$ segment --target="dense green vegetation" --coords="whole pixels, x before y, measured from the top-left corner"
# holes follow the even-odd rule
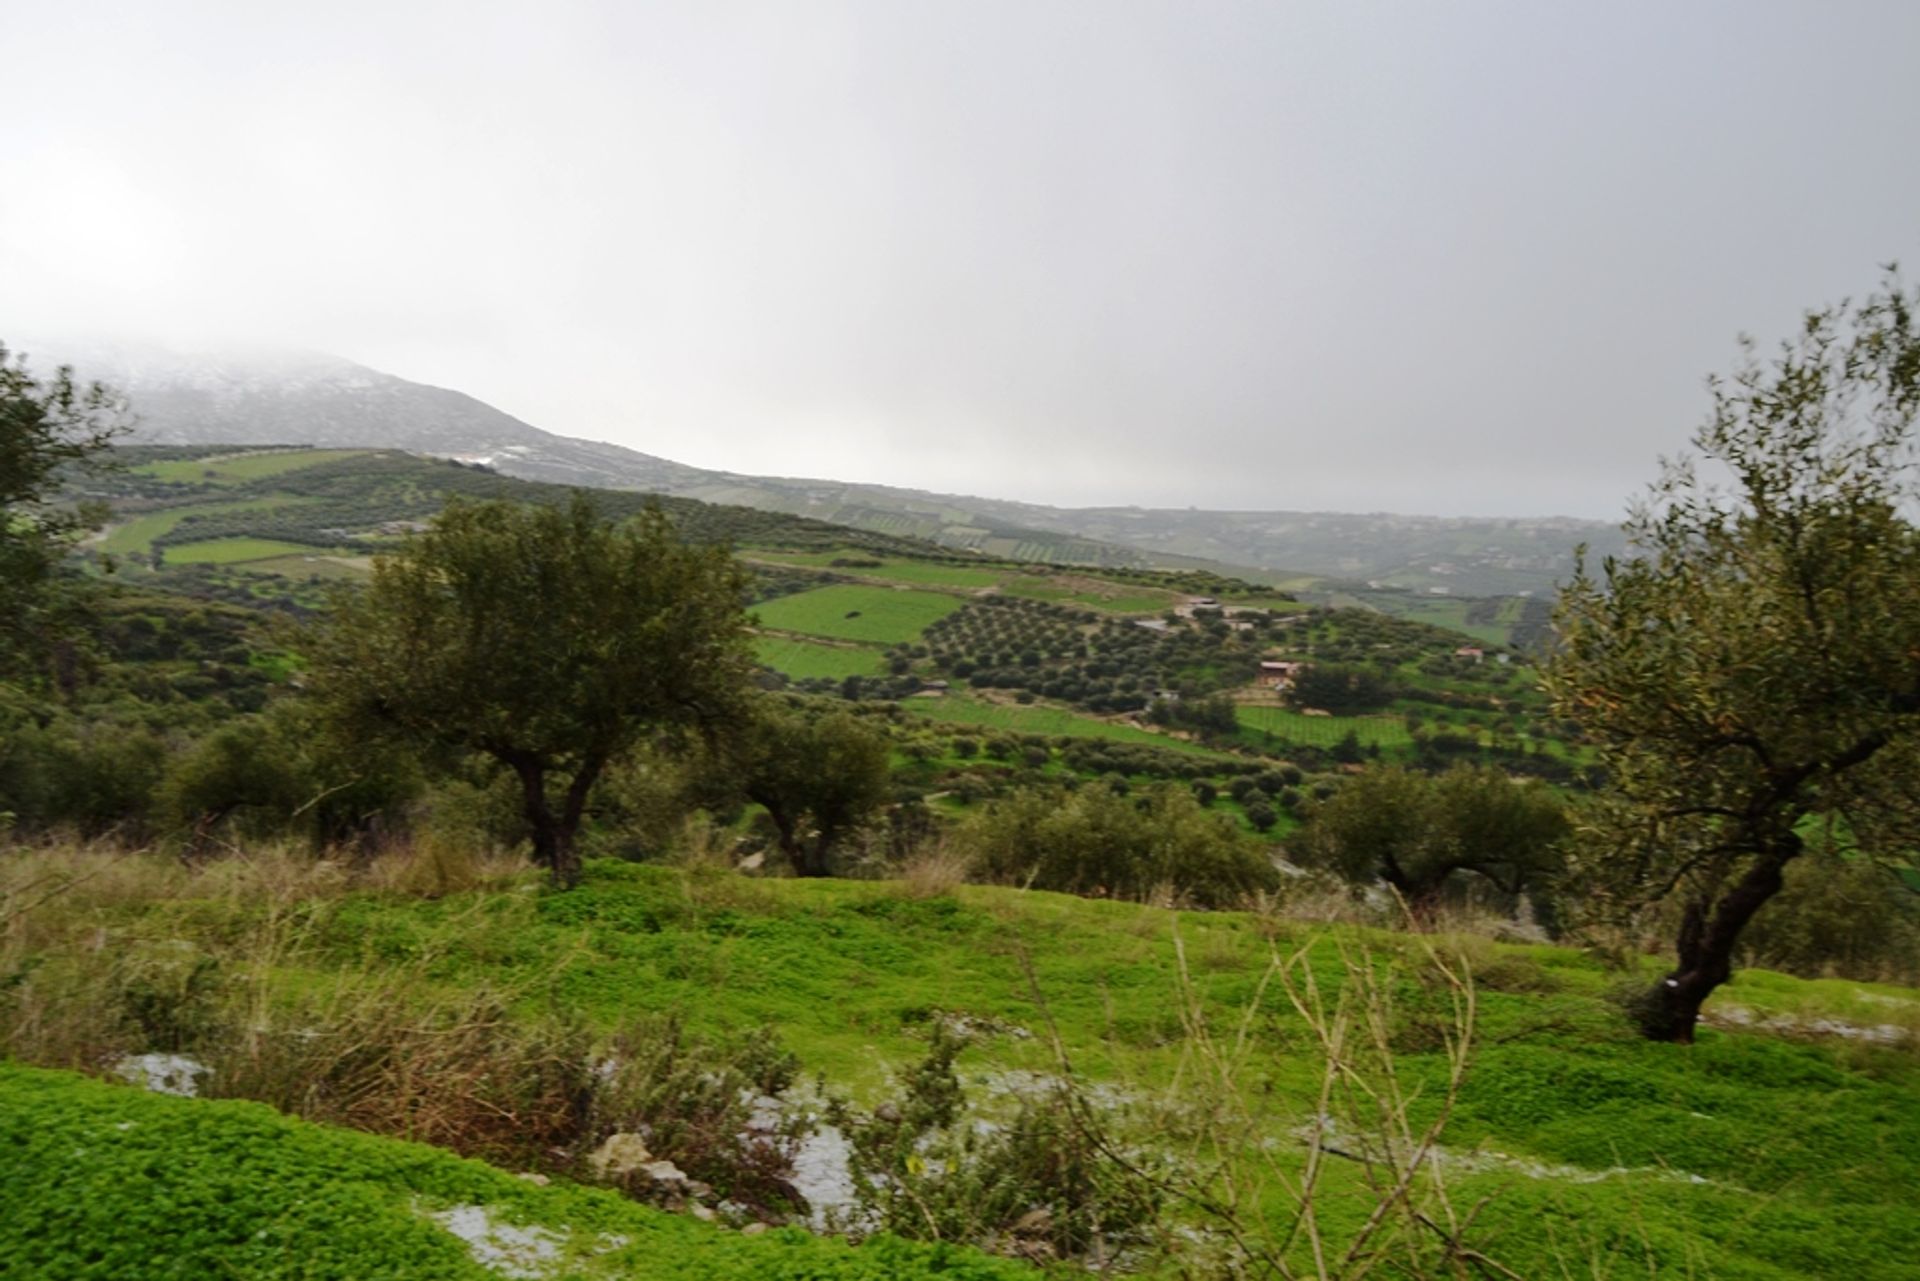
[[[1208,1060],[1195,1015],[1231,1039],[1247,1005],[1255,1011],[1231,1078],[1291,1171],[1308,1155],[1320,1058],[1277,978],[1262,981],[1273,949],[1309,964],[1324,992],[1359,991],[1361,956],[1391,1001],[1380,1013],[1420,1125],[1433,1118],[1448,1074],[1448,1003],[1424,949],[1399,934],[1314,925],[1286,914],[1195,913],[948,883],[756,880],[721,871],[593,863],[577,890],[537,892],[520,877],[425,900],[374,886],[359,890],[268,856],[247,867],[122,866],[108,878],[82,857],[66,866],[86,879],[28,910],[35,962],[0,1001],[10,1052],[61,1063],[63,1050],[186,1053],[210,1065],[214,1093],[270,1088],[247,1064],[284,1029],[304,1028],[322,1059],[339,1038],[426,1036],[508,1055],[507,1026],[536,1030],[555,1010],[576,1012],[589,1042],[658,1011],[716,1043],[763,1026],[861,1115],[888,1105],[947,1028],[965,1027],[953,1077],[969,1115],[1006,1121],[1020,1114],[1023,1084],[1058,1072],[1055,1032],[1098,1122],[1130,1147],[1150,1136],[1196,1179],[1229,1155],[1244,1178],[1266,1157],[1238,1149],[1202,1159],[1183,1115],[1208,1097],[1187,1065]],[[1479,988],[1471,1057],[1437,1158],[1457,1204],[1482,1200],[1475,1243],[1520,1274],[1896,1277],[1920,1239],[1909,1187],[1920,1172],[1920,1075],[1910,1050],[1835,1034],[1834,1026],[1915,1025],[1920,991],[1745,973],[1726,992],[1728,1022],[1690,1049],[1642,1042],[1607,995],[1618,981],[1596,957],[1571,950],[1454,939]],[[217,1145],[227,1115],[278,1133],[296,1195],[311,1201],[322,1164],[375,1232],[428,1243],[445,1239],[404,1212],[407,1199],[506,1207],[516,1221],[629,1233],[645,1248],[616,1257],[641,1275],[667,1274],[709,1229],[657,1219],[599,1194],[531,1187],[462,1162],[279,1120],[13,1072],[1,1116],[31,1137],[0,1177],[56,1180],[44,1193],[79,1232],[117,1243],[105,1210],[124,1201],[121,1158],[151,1168],[150,1142]],[[181,1183],[175,1214],[219,1214],[180,1250],[243,1248],[221,1229],[280,1188],[229,1136],[225,1153],[154,1170]],[[1357,1163],[1332,1157],[1320,1211],[1328,1234],[1349,1232],[1368,1203]],[[801,1247],[797,1237],[732,1238],[701,1248],[757,1275],[781,1275],[758,1251]],[[1285,1198],[1269,1176],[1236,1211],[1253,1222],[1284,1223]],[[1190,1244],[1209,1241],[1209,1217],[1177,1203],[1165,1211]],[[354,1079],[366,1122],[401,1076]],[[480,1017],[503,1029],[483,1041],[454,1039],[448,1019]],[[102,929],[127,961],[107,969],[87,959]],[[25,876],[49,870],[43,858],[10,871],[10,903],[25,903]],[[71,1126],[93,1135],[100,1163],[71,1161]],[[415,1173],[350,1178],[344,1172],[391,1159]],[[391,887],[422,868],[418,860],[371,872]],[[493,1014],[467,1013],[462,993],[494,993]],[[332,1115],[329,1095],[309,1092],[290,1105]],[[1351,1154],[1364,1130],[1344,1130],[1334,1146]],[[305,1143],[335,1144],[307,1166]],[[78,1179],[100,1199],[65,1197]],[[1177,1275],[1177,1255],[1148,1268]]]
[[[1920,880],[1905,776],[1913,762],[1916,693],[1907,432],[1920,412],[1920,342],[1897,290],[1850,312],[1819,313],[1777,363],[1717,384],[1715,416],[1698,441],[1742,486],[1731,500],[1676,465],[1637,526],[1645,555],[1573,582],[1550,664],[1550,706],[1522,653],[1483,639],[1539,624],[1539,610],[1315,607],[1204,570],[1060,572],[1015,563],[1039,550],[983,530],[1002,559],[697,503],[576,494],[375,450],[157,451],[71,495],[121,502],[130,519],[62,566],[97,510],[54,500],[55,465],[98,461],[112,399],[11,372],[0,392],[23,462],[0,530],[0,587],[26,605],[0,697],[0,1056],[262,1102],[285,1115],[425,1142],[495,1171],[261,1114],[207,1110],[0,1067],[0,1100],[14,1100],[0,1183],[65,1225],[17,1252],[37,1274],[276,1273],[264,1242],[306,1249],[334,1220],[301,1209],[338,1184],[365,1211],[302,1274],[381,1247],[415,1275],[470,1275],[512,1230],[465,1256],[446,1234],[476,1214],[525,1227],[504,1266],[518,1274],[1008,1275],[955,1243],[1062,1270],[1163,1276],[1894,1276],[1920,1244]],[[769,1224],[872,1238],[858,1249],[765,1231]],[[70,1130],[101,1109],[124,1119],[103,1146]],[[1677,937],[1678,965],[1650,985],[1650,940]],[[252,1131],[224,1162],[199,1126]],[[191,1164],[155,1171],[148,1124]]]
[[[223,1276],[361,1281],[494,1278],[501,1275],[677,1278],[705,1281],[753,1277],[847,1281],[929,1277],[982,1280],[1019,1275],[1017,1269],[965,1250],[878,1238],[858,1248],[790,1229],[752,1238],[629,1202],[610,1192],[565,1186],[538,1187],[499,1170],[428,1147],[290,1120],[256,1104],[176,1099],[0,1063],[0,1203],[0,1249],[8,1275],[35,1281],[155,1281]]]

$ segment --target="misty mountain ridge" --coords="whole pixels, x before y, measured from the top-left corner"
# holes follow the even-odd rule
[[[641,490],[789,513],[998,556],[1065,564],[1223,566],[1275,576],[1312,575],[1441,595],[1544,594],[1571,571],[1573,546],[1585,541],[1603,554],[1625,545],[1616,526],[1572,518],[1477,518],[1281,511],[1222,511],[1128,506],[1068,508],[859,482],[748,475],[689,466],[625,447],[563,436],[533,426],[463,392],[418,383],[325,353],[277,350],[186,351],[152,344],[69,342],[20,345],[40,371],[62,362],[129,395],[138,420],[130,441],[148,444],[289,444],[395,448],[483,463],[515,477],[586,487]]]

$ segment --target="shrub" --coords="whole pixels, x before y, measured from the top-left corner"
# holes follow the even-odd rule
[[[1157,784],[1136,797],[1122,797],[1105,787],[1088,787],[1069,794],[1050,789],[1030,789],[988,806],[964,825],[958,837],[980,873],[991,879],[1087,895],[1143,899],[1166,886],[1204,906],[1231,906],[1256,889],[1272,889],[1278,876],[1258,848],[1241,837],[1228,817],[1204,810],[1191,792],[1175,784]]]

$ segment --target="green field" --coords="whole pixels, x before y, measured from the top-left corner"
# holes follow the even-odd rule
[[[330,580],[365,580],[373,558],[329,553],[320,549],[306,548],[298,555],[275,556],[267,559],[246,561],[235,566],[251,574],[270,574],[299,579],[314,577]]]
[[[937,721],[1036,735],[1094,738],[1139,744],[1209,756],[1221,755],[1192,742],[1052,706],[991,703],[957,694],[939,698],[915,698],[902,701],[907,710]]]
[[[745,559],[799,567],[824,568],[849,577],[874,579],[928,586],[970,589],[991,587],[1000,584],[1012,571],[1009,567],[988,565],[972,566],[892,557],[884,558],[854,550],[844,550],[820,553],[792,553],[762,552],[749,549],[743,553]],[[832,565],[833,560],[880,560],[879,566]]]
[[[147,903],[93,884],[31,911],[40,962],[19,972],[18,999],[96,990],[98,935],[204,957],[220,978],[207,999],[274,1030],[301,1028],[328,1008],[314,993],[385,981],[422,1003],[482,991],[514,998],[486,1008],[503,1028],[556,1015],[603,1034],[649,1014],[674,1013],[693,1034],[775,1036],[825,1088],[870,1108],[926,1053],[931,1020],[961,1014],[976,1026],[956,1066],[975,1118],[1008,1117],[1014,1080],[1055,1070],[1054,1035],[1098,1108],[1119,1108],[1126,1152],[1204,1177],[1223,1156],[1298,1178],[1316,1119],[1338,1115],[1338,1135],[1371,1105],[1322,1094],[1318,1044],[1266,968],[1275,953],[1309,966],[1329,1002],[1369,968],[1393,993],[1386,1031],[1417,1132],[1437,1119],[1447,1017],[1425,944],[1455,956],[1477,980],[1472,1061],[1432,1163],[1472,1225],[1464,1238],[1506,1271],[1370,1272],[1373,1276],[1905,1281],[1920,1243],[1920,1066],[1910,1049],[1816,1030],[1815,1019],[1920,1027],[1920,991],[1746,972],[1713,997],[1709,1013],[1800,1019],[1801,1032],[1707,1025],[1691,1047],[1640,1040],[1608,993],[1659,973],[1652,958],[1618,972],[1581,949],[1407,935],[1270,914],[1186,912],[971,885],[929,895],[889,882],[748,879],[725,871],[593,861],[575,891],[539,890],[530,873],[492,888],[423,900],[392,891],[302,893],[270,905],[221,868]],[[569,1258],[558,1276],[839,1278],[925,1275],[927,1252],[821,1242],[796,1232],[726,1233],[557,1179],[545,1188],[439,1151],[293,1121],[246,1103],[163,1099],[62,1074],[5,1065],[0,1081],[0,1252],[7,1274],[48,1281],[70,1277],[486,1277],[430,1217],[452,1205],[496,1207],[505,1221],[619,1237],[596,1257]],[[1321,1171],[1320,1229],[1343,1242],[1371,1203],[1351,1139],[1342,1138]],[[1285,1202],[1269,1177],[1245,1205],[1252,1233],[1287,1250]],[[243,1040],[187,1030],[186,1051],[211,1055],[237,1083],[251,1053]],[[1242,1091],[1204,1131],[1190,1122],[1220,1060]],[[271,954],[249,952],[245,941],[288,915],[298,922]],[[982,1265],[966,1253],[947,1255],[945,1278],[980,1277]],[[1143,1276],[1218,1276],[1176,1256]],[[1292,1275],[1315,1275],[1306,1243],[1293,1237]],[[1199,1052],[1202,1025],[1231,1050],[1223,1061]],[[1379,1080],[1362,1061],[1357,1090]]]
[[[878,674],[883,668],[882,656],[872,649],[856,646],[820,644],[784,636],[763,635],[756,638],[755,653],[760,662],[794,679],[824,678],[843,679],[848,676],[869,676]]]
[[[1250,732],[1256,741],[1262,741],[1269,731],[1277,741],[1329,749],[1352,733],[1361,745],[1394,748],[1412,746],[1412,737],[1404,722],[1396,717],[1369,716],[1355,717],[1312,717],[1287,708],[1242,705],[1236,708],[1236,718],[1244,730]]]
[[[1005,594],[1065,605],[1077,605],[1109,612],[1128,614],[1158,613],[1170,608],[1181,599],[1174,593],[1117,584],[1102,586],[1082,581],[1076,584],[1067,584],[1048,578],[1038,578],[1024,575],[1005,584],[1002,589]]]
[[[187,483],[240,484],[321,464],[359,456],[370,450],[334,450],[263,451],[187,460],[174,460],[143,465],[134,470],[138,473],[158,480]]]
[[[290,495],[275,495],[269,497],[235,502],[193,504],[147,512],[111,527],[102,541],[103,550],[116,554],[148,551],[154,539],[170,532],[184,520],[192,516],[272,510],[306,503],[314,500]]]
[[[215,539],[171,546],[164,549],[165,562],[170,565],[189,564],[226,564],[257,561],[295,555],[314,555],[322,550],[306,545],[260,538],[238,537]]]
[[[913,641],[927,626],[963,606],[962,598],[934,593],[848,584],[836,584],[772,600],[755,607],[763,627],[833,638],[886,644]]]

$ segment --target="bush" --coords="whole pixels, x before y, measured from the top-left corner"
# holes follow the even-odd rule
[[[1747,966],[1776,969],[1806,977],[1839,976],[1861,981],[1887,981],[1911,984],[1920,981],[1920,893],[1893,873],[1867,859],[1834,859],[1826,861],[1800,859],[1786,867],[1784,890],[1764,908],[1742,934],[1741,963]]]
[[[1176,784],[1157,784],[1135,797],[1122,797],[1106,787],[1086,787],[1070,794],[1050,789],[1029,789],[990,805],[963,825],[959,838],[979,873],[990,879],[1086,895],[1144,899],[1167,886],[1205,907],[1233,906],[1255,890],[1272,890],[1278,875],[1259,849],[1240,835],[1229,818],[1204,810],[1190,791]]]

